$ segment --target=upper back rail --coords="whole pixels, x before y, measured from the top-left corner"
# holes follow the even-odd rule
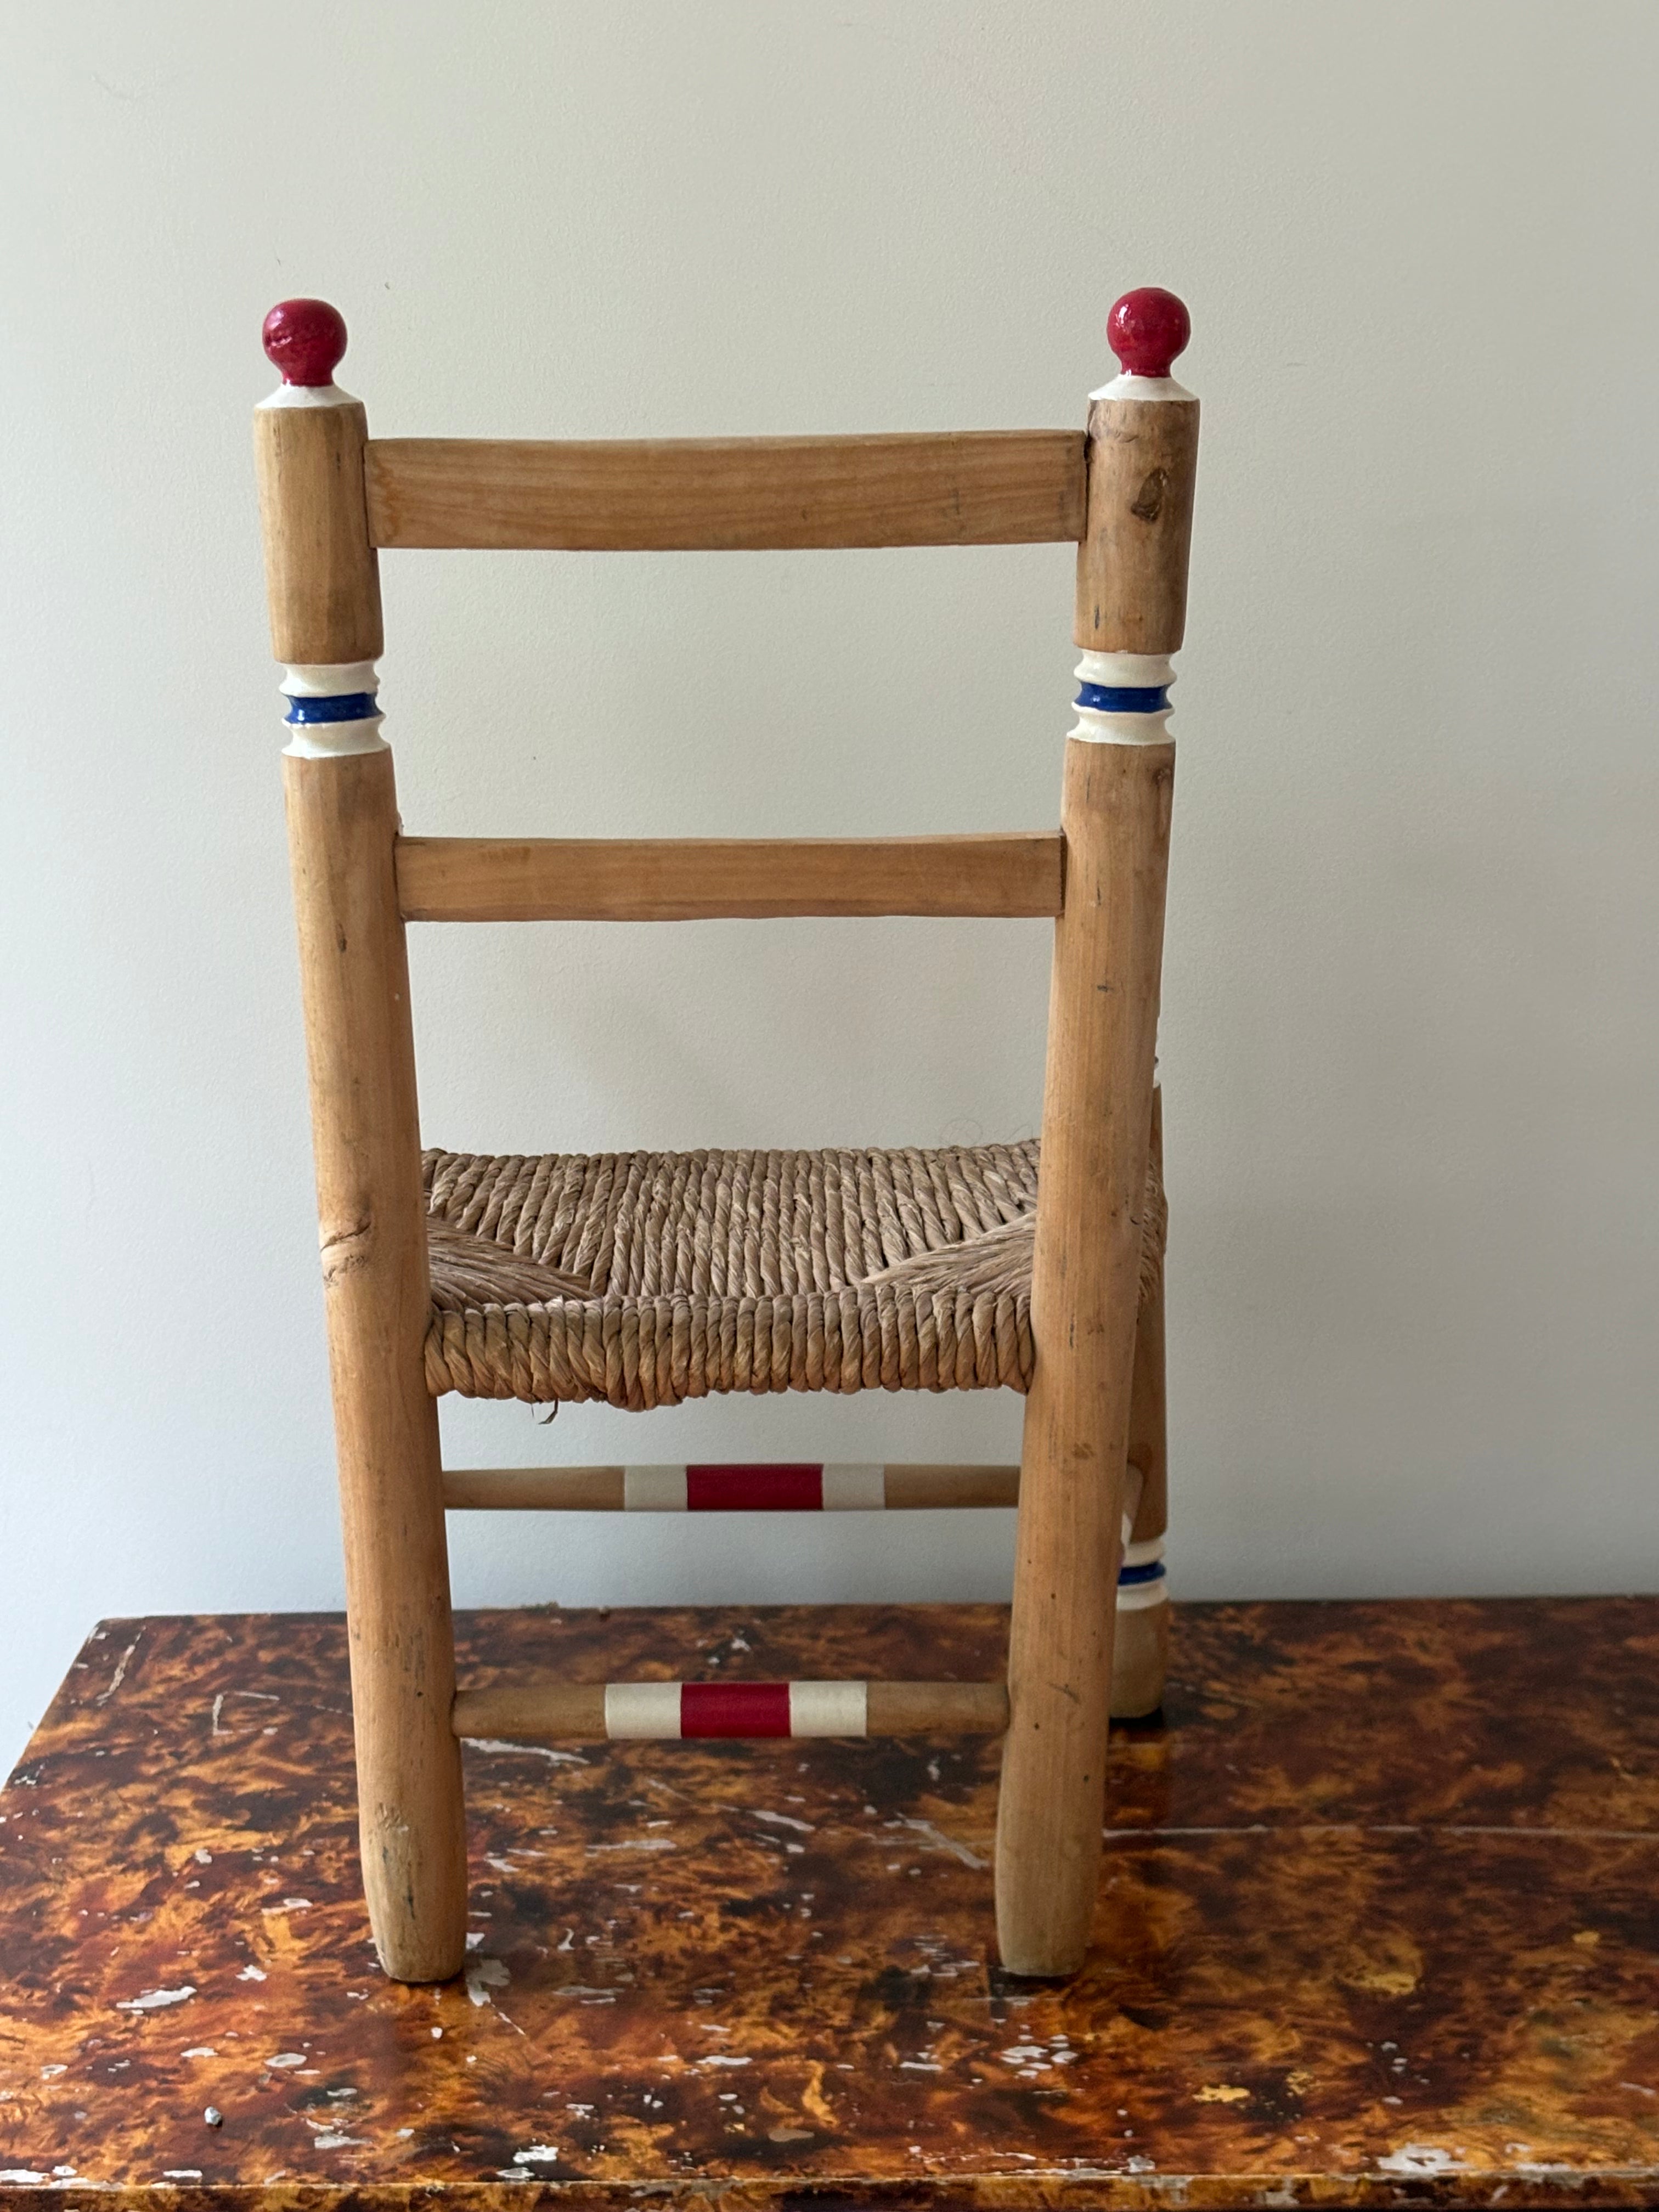
[[[1078,430],[620,441],[545,441],[370,439],[365,451],[365,478],[370,541],[378,547],[626,550],[823,549],[1077,541],[1083,534],[1086,507],[1086,441]]]

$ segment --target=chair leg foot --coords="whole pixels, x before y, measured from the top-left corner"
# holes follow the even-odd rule
[[[1163,1704],[1168,1668],[1170,1608],[1167,1602],[1142,1609],[1118,1613],[1114,1647],[1110,1711],[1113,1720],[1140,1719],[1155,1713]]]
[[[449,1729],[452,1666],[447,1619],[434,1666],[433,1697],[411,1695],[406,1680],[366,1684],[364,1674],[392,1669],[354,1667],[361,1868],[374,1942],[383,1971],[394,1981],[419,1984],[448,1980],[463,1970],[466,1944],[467,1887],[465,1820],[459,1746]]]

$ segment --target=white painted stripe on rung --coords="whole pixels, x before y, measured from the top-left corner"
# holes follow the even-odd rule
[[[863,1681],[800,1681],[789,1683],[791,1735],[796,1737],[861,1737],[867,1735],[867,1684]]]
[[[625,1466],[623,1504],[625,1511],[684,1512],[688,1510],[687,1466],[678,1465]]]
[[[607,1737],[613,1740],[678,1739],[681,1736],[681,1682],[637,1682],[607,1684],[605,1693],[605,1716]]]
[[[880,1464],[825,1463],[822,1470],[822,1507],[826,1511],[883,1510],[885,1506],[885,1467]]]
[[[1150,1583],[1119,1586],[1116,1596],[1116,1611],[1123,1613],[1150,1609],[1170,1601],[1167,1579],[1160,1577]]]
[[[1128,1541],[1127,1530],[1121,1565],[1126,1567],[1138,1567],[1148,1565],[1161,1560],[1164,1555],[1165,1540],[1162,1535],[1136,1542]]]

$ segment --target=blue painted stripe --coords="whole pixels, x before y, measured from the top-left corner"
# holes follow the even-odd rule
[[[1169,708],[1168,687],[1111,687],[1083,684],[1074,703],[1078,708],[1108,713],[1155,713]]]
[[[1164,1577],[1167,1572],[1164,1562],[1158,1561],[1139,1565],[1126,1565],[1120,1570],[1119,1587],[1148,1583]]]
[[[288,724],[297,725],[339,723],[368,720],[378,714],[377,694],[366,692],[329,696],[291,697],[285,720]]]

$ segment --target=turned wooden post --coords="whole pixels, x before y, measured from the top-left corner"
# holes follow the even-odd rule
[[[1060,818],[1066,849],[1064,909],[1055,926],[1031,1307],[1036,1364],[1025,1410],[1009,1673],[1010,1722],[1003,1762],[996,1861],[997,1923],[1002,1963],[1012,1973],[1058,1977],[1076,1971],[1087,1947],[1099,1867],[1123,1491],[1130,1428],[1174,760],[1167,732],[1169,657],[1182,643],[1197,434],[1198,404],[1168,374],[1188,333],[1186,310],[1167,293],[1142,290],[1115,303],[1107,329],[1125,373],[1091,398],[1087,513],[1078,564],[1079,720],[1066,744]]]
[[[392,868],[398,822],[392,755],[380,732],[374,663],[383,647],[376,556],[368,539],[363,478],[366,410],[331,382],[346,341],[342,319],[321,301],[287,301],[266,319],[264,347],[286,381],[255,413],[255,440],[274,650],[284,665],[289,736],[283,766],[306,1030],[344,1547],[362,1874],[375,1943],[386,1972],[404,1982],[443,1979],[460,1971],[465,1940],[465,1840],[459,1750],[452,1729],[453,1659],[436,1409],[422,1373],[429,1291],[406,952]]]

